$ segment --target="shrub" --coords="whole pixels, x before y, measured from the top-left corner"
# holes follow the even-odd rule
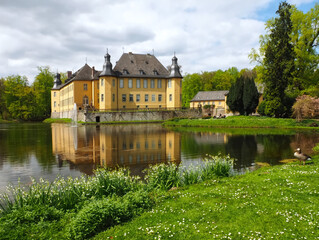
[[[179,186],[180,182],[180,178],[177,166],[176,165],[172,163],[166,164],[162,163],[157,165],[150,166],[150,168],[146,170],[146,174],[145,179],[147,183],[147,187],[150,189],[154,189],[169,190],[170,188]]]
[[[319,116],[319,98],[312,97],[307,95],[302,95],[304,96],[299,96],[296,100],[296,101],[292,108],[293,108],[293,114],[295,118],[296,116],[297,121],[301,121],[302,119],[309,118],[315,118]]]
[[[127,221],[133,217],[141,213],[146,209],[151,207],[153,204],[147,192],[143,191],[139,191],[137,192],[131,192],[122,197],[123,198],[115,197],[105,198],[91,202],[82,208],[76,216],[70,223],[67,227],[67,236],[72,239],[84,239],[92,236],[103,230],[120,223]]]

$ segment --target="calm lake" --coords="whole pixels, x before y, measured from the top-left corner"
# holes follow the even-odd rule
[[[21,184],[29,184],[31,176],[37,179],[41,177],[52,181],[58,175],[65,177],[70,176],[75,177],[84,174],[91,175],[98,166],[114,167],[121,166],[128,166],[134,175],[143,175],[142,171],[150,164],[173,162],[181,166],[198,165],[206,155],[228,154],[235,159],[235,169],[240,170],[256,167],[256,162],[265,162],[272,165],[279,164],[281,159],[293,159],[294,148],[301,147],[306,154],[312,154],[311,150],[319,141],[319,133],[310,131],[304,132],[289,130],[263,129],[212,129],[190,128],[167,129],[158,124],[106,125],[97,126],[93,125],[72,127],[71,125],[65,124],[22,123],[24,124],[0,124],[0,192],[4,191],[9,182],[16,185],[20,179]]]

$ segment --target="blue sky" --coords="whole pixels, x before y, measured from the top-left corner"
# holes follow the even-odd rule
[[[26,75],[31,83],[38,71],[37,66],[50,66],[51,70],[55,72],[75,71],[82,67],[86,62],[98,70],[102,69],[105,54],[108,49],[114,67],[123,52],[146,53],[154,53],[164,66],[170,65],[175,51],[184,74],[205,71],[224,70],[234,66],[239,69],[255,67],[249,63],[248,55],[252,48],[259,48],[259,36],[264,33],[264,24],[270,17],[275,17],[280,1],[272,0],[170,0],[89,0],[48,0],[44,1],[36,0],[1,0],[0,7],[0,78],[15,74]],[[289,3],[296,4],[297,8],[306,11],[315,6],[316,1],[308,0],[290,0]]]

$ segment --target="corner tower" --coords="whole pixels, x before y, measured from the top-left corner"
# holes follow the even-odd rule
[[[112,68],[112,64],[110,60],[110,56],[107,51],[107,53],[105,56],[105,62],[103,66],[103,69],[99,76],[99,109],[102,110],[108,109],[109,110],[113,110],[117,109],[117,86],[116,75]]]
[[[181,108],[182,106],[182,78],[183,78],[180,72],[180,67],[178,64],[178,60],[174,53],[174,57],[172,59],[172,63],[170,67],[170,73],[168,77],[167,84],[167,108]]]

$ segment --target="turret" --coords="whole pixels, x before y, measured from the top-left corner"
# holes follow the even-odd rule
[[[170,73],[169,77],[182,77],[181,73],[180,72],[180,68],[177,62],[178,59],[177,59],[175,55],[174,56],[172,59],[172,64],[170,68]]]
[[[53,88],[55,88],[55,89],[59,87],[62,83],[61,78],[60,80],[60,75],[58,72],[55,77]]]
[[[114,76],[115,74],[113,70],[112,69],[112,63],[110,61],[110,55],[107,53],[105,56],[105,62],[103,66],[103,69],[100,75],[100,77],[103,76]]]

